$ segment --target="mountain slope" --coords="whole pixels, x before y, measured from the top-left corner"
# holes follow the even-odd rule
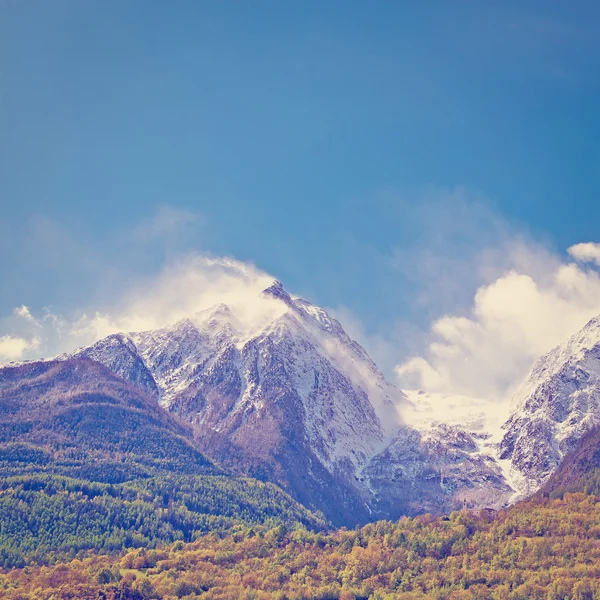
[[[592,320],[580,331],[563,344],[557,347],[536,362],[532,371],[513,398],[513,413],[504,427],[505,433],[500,446],[500,457],[511,461],[511,471],[516,478],[520,493],[527,495],[533,492],[546,482],[565,456],[574,448],[577,441],[584,433],[600,422],[600,317]]]
[[[581,437],[573,449],[565,457],[557,469],[543,486],[537,494],[541,496],[562,497],[567,493],[583,492],[600,496],[600,427],[594,427]]]
[[[404,423],[385,450],[373,458],[364,472],[369,481],[369,485],[376,493],[379,513],[397,519],[403,514],[409,514],[450,512],[462,506],[464,501],[470,508],[486,507],[499,509],[507,505],[515,491],[509,486],[497,456],[497,430],[500,424],[490,413],[491,407],[489,403],[468,398],[413,390],[404,390],[410,404],[402,407],[401,413]]]
[[[331,600],[361,599],[428,600],[436,599],[459,600],[507,599],[516,600],[594,600],[600,596],[599,499],[575,493],[561,501],[526,501],[500,513],[460,511],[438,519],[428,515],[370,524],[362,528],[315,534],[300,528],[292,531],[279,527],[266,531],[239,531],[223,536],[203,536],[187,546],[180,543],[156,551],[134,550],[122,556],[95,556],[89,560],[47,567],[34,566],[0,575],[0,587],[6,600],[126,599],[148,600],[181,598],[211,600],[254,598],[277,600],[284,598]]]
[[[190,428],[160,407],[155,401],[102,365],[86,358],[30,363],[0,370],[0,564],[6,567],[47,561],[47,555],[68,556],[92,549],[110,551],[139,546],[152,547],[179,539],[188,541],[203,532],[218,532],[265,523],[294,525],[299,522],[312,529],[325,527],[323,519],[307,510],[278,487],[251,479],[232,476],[214,464],[200,451]]]
[[[272,526],[284,524],[290,528],[300,524],[313,530],[323,529],[326,522],[296,502],[277,486],[252,479],[223,476],[197,476],[193,475],[152,477],[118,484],[107,484],[46,474],[30,474],[3,478],[0,482],[0,567],[23,566],[31,562],[46,564],[52,559],[67,558],[91,550],[112,552],[134,547],[155,548],[177,540],[190,541],[203,534],[221,534],[227,531],[246,530],[251,526]]]
[[[64,361],[33,362],[20,366],[0,369],[0,456],[4,473],[21,472],[26,465],[31,469],[44,470],[112,482],[163,472],[202,474],[218,474],[223,472],[203,455],[191,440],[190,431],[162,409],[153,400],[97,362],[86,359],[71,359]]]

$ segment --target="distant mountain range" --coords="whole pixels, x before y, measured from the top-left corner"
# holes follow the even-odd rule
[[[257,298],[248,298],[249,304],[262,303],[261,319],[245,322],[231,306],[219,305],[158,331],[113,335],[68,356],[97,360],[193,427],[198,445],[207,456],[229,469],[280,485],[306,506],[321,511],[336,524],[352,524],[428,511],[450,511],[466,500],[473,505],[500,507],[515,495],[497,458],[496,440],[487,430],[486,404],[465,400],[451,412],[455,418],[441,421],[435,405],[457,403],[457,399],[439,397],[411,391],[405,392],[388,383],[364,349],[348,336],[339,322],[306,300],[291,297],[277,281]]]
[[[388,384],[364,350],[349,338],[339,323],[322,310],[305,301],[291,298],[278,281],[255,300],[271,308],[268,318],[257,325],[246,326],[228,306],[220,305],[158,331],[113,335],[70,356],[95,360],[157,400],[166,410],[192,425],[198,445],[208,456],[230,469],[279,484],[305,505],[321,510],[336,523],[369,521],[372,496],[363,472],[373,457],[382,452],[396,428],[396,404],[406,401],[401,391]]]
[[[347,335],[340,323],[306,300],[290,296],[278,281],[257,297],[247,299],[250,306],[261,304],[260,318],[249,318],[234,307],[219,305],[156,331],[115,334],[52,361],[28,364],[0,371],[0,404],[9,417],[2,424],[2,440],[37,449],[43,438],[55,445],[55,455],[70,461],[68,437],[75,428],[82,473],[86,468],[84,454],[105,456],[101,467],[118,476],[123,455],[139,446],[144,459],[127,460],[127,468],[148,475],[160,468],[179,473],[230,473],[276,483],[305,507],[321,511],[336,525],[347,525],[423,512],[447,512],[466,504],[475,507],[498,507],[541,489],[579,438],[599,422],[600,320],[593,320],[578,334],[540,359],[513,399],[511,414],[505,423],[493,423],[486,402],[399,389],[388,383],[364,349]],[[33,425],[12,405],[20,387],[44,390],[40,421]]]

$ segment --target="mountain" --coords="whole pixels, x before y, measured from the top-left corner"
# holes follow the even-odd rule
[[[117,482],[139,476],[147,476],[161,472],[183,473],[203,475],[224,473],[201,453],[192,440],[190,429],[159,407],[157,403],[102,365],[89,359],[70,359],[65,361],[34,362],[19,366],[0,369],[0,460],[5,475],[11,473],[11,464],[20,474],[27,463],[32,468],[102,481]]]
[[[426,512],[449,512],[461,506],[499,508],[542,487],[587,430],[599,423],[600,318],[593,320],[568,341],[540,358],[512,400],[512,411],[506,423],[489,403],[462,397],[401,390],[388,383],[364,349],[347,335],[340,323],[322,309],[287,293],[278,281],[255,297],[247,297],[241,305],[216,305],[166,327],[150,331],[113,334],[89,346],[53,360],[0,370],[0,409],[5,416],[0,424],[0,467],[4,475],[44,472],[112,483],[167,474],[202,476],[217,473],[233,473],[277,484],[307,508],[321,511],[336,525],[350,525]]]
[[[600,422],[600,317],[596,317],[563,344],[558,346],[537,361],[528,377],[517,391],[512,401],[513,411],[504,428],[505,433],[500,445],[500,458],[510,461],[510,473],[516,488],[524,495],[528,495],[541,487],[558,467],[564,457],[573,449],[581,436]]]
[[[486,507],[498,509],[506,506],[514,495],[514,491],[507,482],[504,466],[498,459],[497,442],[501,419],[487,402],[465,397],[411,390],[404,390],[409,403],[402,407],[401,414],[405,424],[384,451],[373,459],[365,471],[371,478],[371,486],[377,489],[382,512],[394,518],[407,514],[450,512],[466,503],[469,508]],[[406,503],[397,502],[405,497]]]
[[[397,428],[396,405],[404,401],[403,392],[388,384],[362,347],[348,337],[339,323],[324,311],[301,299],[293,299],[278,281],[255,299],[267,316],[249,324],[229,306],[219,305],[163,329],[139,333],[115,334],[71,355],[98,361],[158,401],[162,407],[193,426],[198,446],[212,458],[234,470],[280,484],[304,504],[320,509],[337,522],[367,521],[370,517],[368,503],[371,493],[360,481],[360,474],[371,458],[384,448],[391,432]]]
[[[257,298],[247,298],[248,310],[219,304],[165,328],[152,331],[112,335],[69,356],[97,360],[193,427],[197,444],[209,457],[237,472],[279,484],[307,507],[318,509],[336,524],[353,524],[426,511],[448,511],[462,505],[463,499],[474,505],[502,506],[514,492],[506,483],[482,425],[464,418],[447,425],[434,418],[435,409],[423,410],[423,398],[415,392],[408,395],[387,382],[363,348],[348,336],[339,322],[308,301],[290,296],[279,282],[275,282]]]

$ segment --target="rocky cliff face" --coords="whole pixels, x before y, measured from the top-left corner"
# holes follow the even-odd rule
[[[382,490],[379,496],[386,508],[394,517],[403,514],[386,502],[407,497],[405,512],[412,514],[420,512],[447,512],[462,506],[464,500],[469,507],[484,507],[499,508],[506,505],[514,495],[514,491],[506,481],[504,461],[498,459],[498,443],[501,418],[487,402],[478,402],[470,398],[413,391],[405,391],[409,404],[400,410],[406,426],[382,454],[374,458],[366,473],[378,472],[376,487]]]

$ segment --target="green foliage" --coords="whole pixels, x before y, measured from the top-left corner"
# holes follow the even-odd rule
[[[91,550],[106,553],[141,547],[150,549],[178,541],[189,542],[205,532],[221,535],[252,525],[274,527],[278,525],[300,523],[311,529],[324,527],[323,519],[307,510],[276,486],[226,474],[199,450],[191,430],[161,408],[156,402],[95,361],[78,359],[25,364],[18,367],[1,369],[0,394],[0,568],[22,567],[31,564],[50,564],[58,560],[86,556]]]
[[[91,548],[101,552],[109,552],[135,547],[152,548],[179,540],[189,542],[202,533],[212,532],[220,535],[250,524],[265,524],[300,523],[311,528],[323,527],[324,522],[294,501],[276,486],[249,479],[220,476],[165,476],[118,484],[107,484],[44,474],[11,477],[0,481],[0,565],[6,568],[82,555]]]

